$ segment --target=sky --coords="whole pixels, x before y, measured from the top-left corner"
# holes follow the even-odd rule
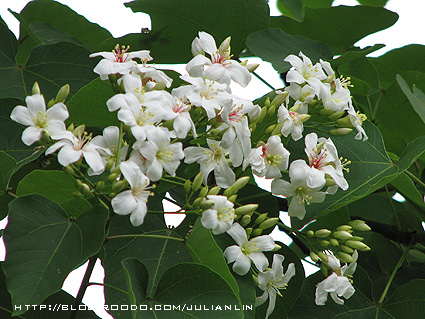
[[[399,14],[399,19],[394,26],[360,40],[356,45],[362,47],[382,43],[386,44],[386,47],[372,54],[377,57],[389,50],[413,43],[425,44],[425,20],[423,16],[425,5],[425,0],[390,0],[387,4],[386,8]],[[148,15],[141,13],[135,13],[121,4],[129,1],[107,0],[64,0],[59,1],[69,6],[75,11],[84,16],[89,20],[96,23],[109,30],[115,38],[133,32],[140,32],[141,28],[150,28],[150,20]],[[0,2],[0,15],[17,36],[19,32],[19,25],[17,21],[7,10],[8,8],[19,13],[28,1],[24,0],[4,1]],[[83,301],[91,307],[96,308],[98,314],[105,318],[113,318],[101,310],[104,302],[101,286],[90,286]],[[239,87],[232,88],[234,93],[248,99],[256,99],[271,90],[258,80],[254,80],[245,90]],[[270,83],[276,89],[281,87],[282,83],[277,72],[273,69],[269,63],[262,63],[256,72]],[[86,265],[84,265],[70,275],[64,285],[64,289],[75,296],[84,273]],[[90,281],[97,282],[102,282],[104,274],[102,268],[98,262]],[[356,0],[336,0],[333,5],[358,5]],[[271,0],[271,15],[279,15],[275,6],[276,0]],[[285,241],[286,239],[274,231],[276,239]],[[250,63],[258,63],[259,59],[249,59]],[[183,66],[180,70],[184,72]]]

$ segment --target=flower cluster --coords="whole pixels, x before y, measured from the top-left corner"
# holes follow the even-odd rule
[[[235,202],[237,192],[249,181],[248,168],[257,176],[273,179],[271,192],[290,198],[289,215],[304,219],[306,204],[323,201],[326,195],[334,194],[338,189],[347,190],[349,186],[344,176],[345,167],[349,162],[342,162],[331,138],[320,137],[315,133],[305,134],[305,157],[290,161],[290,152],[284,145],[282,136],[298,141],[303,138],[304,127],[311,123],[312,128],[320,126],[324,115],[328,126],[334,126],[329,135],[346,135],[354,128],[358,131],[355,139],[368,139],[361,125],[365,117],[354,112],[347,81],[335,77],[329,63],[321,61],[314,65],[301,52],[299,57],[291,55],[284,60],[293,65],[286,78],[290,85],[276,92],[273,100],[267,99],[262,107],[233,94],[230,87],[232,81],[246,87],[256,66],[231,60],[230,38],[225,39],[218,48],[212,36],[203,31],[192,43],[193,58],[186,66],[187,74],[180,77],[186,84],[172,88],[172,80],[166,73],[146,63],[152,59],[149,51],[128,52],[129,48],[117,46],[112,52],[95,53],[90,57],[103,57],[94,70],[102,80],[109,80],[116,93],[106,103],[108,110],[115,113],[121,125],[106,127],[102,135],[94,136],[86,131],[84,124],[76,127],[72,124],[66,128],[64,123],[69,114],[64,102],[70,87],[63,87],[48,110],[37,84],[33,89],[33,94],[26,99],[27,106],[16,106],[10,118],[28,127],[21,138],[27,146],[39,141],[47,145],[46,155],[57,153],[58,162],[77,179],[82,194],[102,194],[106,182],[111,184],[106,195],[114,212],[119,215],[129,215],[133,226],[140,226],[148,213],[147,203],[157,182],[166,181],[184,185],[187,203],[181,210],[189,209],[200,215],[201,224],[215,235],[226,233],[237,243],[224,249],[224,256],[236,274],[243,276],[251,272],[263,292],[256,302],[259,306],[269,299],[266,317],[272,314],[277,297],[295,274],[295,266],[291,263],[284,275],[282,263],[284,256],[274,254],[271,269],[265,253],[279,249],[270,235],[261,235],[263,230],[275,226],[279,219],[255,212],[257,204],[241,205]],[[192,181],[175,175],[182,162],[199,164],[199,172]],[[322,290],[340,295],[340,290],[330,290],[327,282],[320,285],[318,302],[325,300]],[[100,181],[95,184],[88,177],[101,174]],[[342,295],[348,299],[349,292],[346,288]],[[249,228],[254,213],[258,215]],[[79,168],[84,160],[86,169]],[[196,193],[196,200],[190,200]]]

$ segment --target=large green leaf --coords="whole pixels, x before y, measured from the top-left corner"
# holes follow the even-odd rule
[[[146,298],[146,287],[143,281],[146,280],[146,269],[140,261],[133,259],[128,259],[123,262],[124,270],[128,279],[129,290],[134,303],[144,310],[134,311],[132,318],[197,318],[201,319],[208,318],[244,318],[242,308],[238,306],[238,300],[231,289],[223,279],[223,278],[209,268],[200,264],[190,263],[183,263],[173,266],[165,272],[159,282],[155,296]],[[225,305],[231,305],[231,309],[224,309]],[[253,305],[246,305],[253,307]]]
[[[391,181],[391,185],[393,185],[397,190],[400,193],[406,198],[410,199],[412,201],[417,205],[422,207],[425,208],[425,204],[423,196],[418,190],[413,182],[408,176],[406,173],[401,173],[398,177]]]
[[[303,22],[298,22],[287,17],[282,16],[278,17],[272,17],[270,23],[270,27],[275,28],[280,28],[289,34],[304,36],[314,40],[324,42],[330,46],[337,55],[353,49],[355,43],[369,34],[388,28],[396,22],[398,18],[397,14],[383,8],[355,6],[356,7],[342,6],[337,7],[312,9],[306,8]]]
[[[202,0],[136,0],[125,5],[135,12],[143,12],[150,15],[152,22],[152,31],[146,35],[138,35],[134,38],[136,47],[141,43],[145,44],[145,49],[150,49],[155,61],[159,63],[187,63],[191,57],[191,44],[194,38],[198,35],[198,31],[204,31],[210,33],[219,43],[229,36],[232,37],[231,45],[233,54],[237,57],[245,47],[245,40],[250,33],[263,29],[268,26],[269,8],[266,0],[235,0],[231,1],[221,0],[214,1]]]
[[[376,44],[372,46],[368,46],[360,50],[347,51],[339,57],[331,61],[332,67],[338,69],[339,66],[344,64],[361,58],[367,55],[384,47],[386,46],[383,44]]]
[[[69,121],[78,124],[85,124],[90,127],[106,127],[110,125],[117,125],[118,121],[116,114],[108,111],[106,104],[106,101],[114,95],[114,93],[109,83],[98,78],[97,78],[82,88],[71,98],[67,104],[70,114]]]
[[[12,305],[40,304],[49,296],[59,291],[68,273],[78,266],[85,262],[88,257],[94,255],[101,247],[105,236],[104,232],[107,212],[103,207],[95,206],[83,214],[76,220],[70,219],[58,204],[40,195],[31,195],[15,199],[10,205],[9,222],[4,234],[7,256],[3,269],[7,279],[7,286],[12,298]],[[23,314],[25,309],[14,310],[14,314]]]
[[[0,47],[0,98],[9,97],[21,97],[22,91],[22,83],[18,68],[16,66],[15,62],[15,58],[18,48],[17,40],[12,32],[8,29],[6,25],[0,23],[0,43],[3,43]]]
[[[289,70],[291,66],[290,64],[283,61],[285,57],[291,54],[297,55],[301,51],[313,61],[317,61],[320,59],[332,59],[333,53],[331,49],[324,43],[311,40],[301,36],[295,36],[287,34],[280,29],[268,29],[258,31],[249,35],[247,39],[247,45],[251,52],[260,57],[264,60],[272,63],[275,69],[281,73]]]
[[[34,170],[23,178],[19,183],[17,189],[17,195],[22,196],[33,194],[38,194],[46,197],[62,206],[69,217],[77,218],[82,213],[90,208],[91,206],[84,198],[76,198],[71,194],[76,191],[76,187],[74,185],[74,178],[66,174],[62,171],[48,170]]]
[[[198,218],[185,243],[192,256],[194,262],[202,264],[207,266],[220,275],[232,289],[235,295],[239,296],[239,289],[234,277],[230,272],[224,257],[222,251],[215,241],[213,236],[210,231],[203,227],[200,221],[200,218]]]
[[[413,86],[413,94],[412,92],[406,81],[399,75],[398,76],[397,74],[396,79],[402,90],[409,100],[413,108],[419,116],[424,123],[425,123],[425,94],[419,89],[415,86]]]

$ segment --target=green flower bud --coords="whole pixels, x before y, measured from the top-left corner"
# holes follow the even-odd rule
[[[68,96],[70,92],[70,88],[69,84],[65,84],[67,85],[62,86],[60,90],[59,90],[55,99],[55,103],[64,102]]]
[[[229,50],[230,52],[230,45],[231,37],[229,36],[221,43],[218,50],[219,50],[220,55],[225,55]]]
[[[243,227],[247,225],[251,222],[251,216],[249,215],[244,215],[241,219],[240,223]]]
[[[301,103],[297,104],[288,109],[288,111],[293,112],[298,112],[301,106]]]
[[[204,200],[206,201],[202,201],[201,205],[201,209],[206,210],[212,208],[215,204],[215,202],[211,200]]]
[[[271,106],[270,98],[268,96],[265,101],[265,105],[264,103],[265,107],[267,107],[267,108]]]
[[[325,186],[327,187],[331,187],[336,185],[336,184],[333,178],[331,177],[329,177],[325,176]]]
[[[340,260],[344,262],[349,263],[355,262],[355,261],[351,255],[347,253],[343,252],[339,252],[338,251],[337,256]]]
[[[80,188],[81,191],[84,196],[86,196],[90,194],[91,193],[91,189],[89,185],[85,183],[82,183],[81,187]]]
[[[263,230],[259,228],[257,228],[253,230],[251,234],[251,236],[255,237],[261,235]]]
[[[267,113],[267,106],[264,106],[261,110],[260,115],[256,122],[261,122],[265,117]]]
[[[213,187],[209,190],[208,195],[216,195],[218,194],[220,190],[220,186],[215,186]]]
[[[360,251],[369,251],[372,249],[361,241],[350,240],[346,240],[348,241],[345,241],[345,245],[346,245],[352,248],[356,249]]]
[[[329,262],[328,261],[328,256],[322,252],[318,252],[317,254],[321,260],[325,263]]]
[[[352,229],[353,228],[349,225],[342,225],[338,227],[337,226],[336,231],[347,231]]]
[[[75,197],[83,197],[83,194],[82,193],[78,191],[75,191],[71,194]]]
[[[250,179],[250,176],[243,176],[236,180],[231,187],[234,189],[235,193],[241,189],[245,186],[246,186]]]
[[[105,182],[104,181],[100,181],[96,183],[95,190],[98,192],[104,191],[103,190],[105,186]]]
[[[338,240],[337,240],[333,238],[332,238],[329,240],[331,245],[334,246],[338,246],[339,244]]]
[[[272,105],[267,111],[267,117],[269,117],[269,118],[273,116],[275,114],[276,110],[276,106]]]
[[[348,128],[352,127],[351,121],[348,115],[343,118],[338,119],[336,122],[336,123],[338,126],[339,127],[344,127]]]
[[[339,239],[348,240],[346,239],[351,239],[353,237],[349,232],[345,231],[337,231],[333,233],[333,237]]]
[[[369,231],[372,229],[362,220],[353,220],[348,223],[354,230],[363,231]]]
[[[245,231],[248,237],[249,236],[250,236],[253,230],[253,228],[249,227],[251,228],[246,228]]]
[[[184,189],[186,194],[188,194],[191,190],[191,182],[188,178],[188,181],[187,179],[184,185]]]
[[[253,122],[249,124],[249,128],[250,132],[252,132],[256,129],[257,123],[255,122]]]
[[[193,203],[193,205],[195,208],[199,208],[201,206],[203,199],[204,198],[196,198]]]
[[[253,275],[252,277],[253,279],[254,286],[258,286],[259,284],[259,282],[258,277]]]
[[[228,197],[234,194],[235,194],[235,192],[232,186],[230,186],[230,187],[226,189],[223,193],[224,196]]]
[[[79,189],[80,189],[83,183],[80,179],[75,179],[74,184],[74,186]]]
[[[264,230],[265,229],[270,228],[275,226],[279,220],[279,218],[277,217],[273,218],[269,218],[262,222],[259,226],[259,228]]]
[[[75,128],[74,125],[74,123],[71,123],[67,128],[68,131],[73,132]]]
[[[311,115],[307,114],[299,114],[298,117],[299,120],[304,123],[305,122],[311,118]]]
[[[328,109],[324,108],[319,111],[320,115],[328,115],[328,116],[333,114],[335,112]]]
[[[116,173],[117,174],[121,173],[120,166],[119,164],[118,166],[114,167],[111,171],[111,173]]]
[[[112,182],[116,181],[116,180],[118,176],[118,175],[117,173],[113,173],[109,175],[107,179],[107,181]]]
[[[72,166],[73,165],[70,165],[63,167],[64,174],[65,172],[67,175],[74,176],[76,173]]]
[[[113,192],[111,192],[110,194],[109,192],[108,198],[113,199],[117,194]]]
[[[118,193],[122,191],[127,185],[126,181],[120,180],[122,181],[119,181],[115,182],[112,188],[112,191],[116,193]]]
[[[199,193],[199,196],[197,197],[203,198],[208,194],[209,188],[210,187],[206,186],[204,187],[203,187]]]
[[[354,253],[354,250],[352,248],[345,245],[340,245],[340,249],[344,252],[350,254]]]
[[[320,246],[325,247],[329,245],[331,243],[329,241],[325,240],[321,240],[318,242]]]
[[[265,133],[267,134],[271,133],[275,129],[277,125],[275,124],[273,124],[266,128]]]
[[[192,189],[193,191],[197,191],[200,187],[203,181],[204,175],[202,171],[195,176],[195,177],[192,184]]]
[[[328,237],[331,233],[331,231],[327,229],[321,229],[319,230],[318,230],[314,233],[315,237],[322,238]]]
[[[47,109],[51,108],[55,103],[55,101],[52,97],[52,99],[48,101],[47,105]]]
[[[319,257],[316,253],[312,252],[310,252],[310,257],[314,262],[318,262],[319,258]]]
[[[38,82],[35,82],[32,88],[32,95],[37,94],[41,94],[40,88]]]
[[[333,121],[334,121],[342,117],[345,113],[345,111],[341,111],[339,112],[335,112],[328,117],[328,120]]]
[[[344,136],[350,134],[353,130],[350,128],[336,128],[338,129],[333,129],[329,131],[329,134],[335,136]]]
[[[362,237],[358,236],[354,236],[349,240],[358,241],[362,241],[365,239]]]
[[[254,223],[254,225],[259,225],[261,223],[268,217],[268,213],[264,213],[260,215],[256,218],[256,219]]]
[[[275,248],[271,251],[274,252],[279,251],[282,247],[280,245],[276,244],[275,243]]]
[[[289,94],[288,92],[282,92],[284,93],[277,94],[273,100],[272,99],[271,105],[276,106],[280,106],[287,98]]]
[[[313,230],[308,230],[307,232],[307,236],[312,237],[313,237],[315,233],[314,232]]]
[[[110,158],[107,162],[105,166],[105,171],[108,172],[111,170],[115,163],[115,158]]]
[[[235,194],[229,197],[228,198],[229,201],[231,202],[235,202],[237,198],[237,196],[239,195]]]
[[[235,209],[235,214],[237,215],[241,215],[250,214],[255,211],[258,207],[258,204],[248,204],[239,207]]]

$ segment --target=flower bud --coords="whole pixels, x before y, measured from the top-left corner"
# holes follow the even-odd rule
[[[329,241],[325,240],[321,240],[318,242],[320,246],[325,247],[329,245],[331,243]]]
[[[229,36],[220,44],[219,49],[218,48],[220,54],[223,55],[230,51],[230,47],[231,37]]]
[[[215,204],[215,202],[211,200],[205,200],[203,201],[202,201],[201,205],[201,209],[206,210],[212,208]]]
[[[328,237],[331,233],[331,231],[327,229],[321,229],[319,230],[318,230],[314,233],[315,237],[322,238]]]
[[[230,186],[230,187],[226,189],[223,193],[224,196],[228,197],[234,194],[235,192],[232,186]]]
[[[369,251],[372,249],[361,241],[347,240],[346,242],[345,240],[345,245],[346,245],[352,248],[362,251]]]
[[[113,199],[117,194],[113,192],[112,192],[108,194],[108,198]]]
[[[248,204],[239,207],[235,209],[235,214],[238,215],[244,215],[253,213],[258,207],[258,204]]]
[[[112,188],[112,191],[116,193],[118,193],[122,191],[127,185],[126,181],[120,180],[122,181],[119,181],[115,182]]]
[[[70,88],[69,84],[65,84],[67,85],[62,86],[60,90],[58,92],[55,99],[55,103],[64,102],[68,96],[70,92]]]
[[[206,187],[203,187],[199,193],[198,197],[203,198],[208,194],[209,187],[208,186],[204,186]]]
[[[195,177],[192,184],[192,189],[193,191],[197,191],[200,187],[203,181],[204,174],[201,170]]]
[[[320,110],[319,113],[321,115],[328,115],[328,116],[333,114],[335,112],[328,109],[324,108]]]
[[[325,186],[327,187],[331,187],[336,185],[336,184],[333,178],[331,177],[325,176]]]
[[[329,131],[329,134],[335,136],[344,136],[350,134],[353,130],[350,128],[336,128],[338,129],[333,129]]]
[[[260,215],[256,218],[254,225],[259,225],[261,223],[267,218],[268,214],[269,213],[264,213]]]
[[[348,115],[343,118],[338,119],[336,122],[336,123],[338,126],[339,127],[348,127],[348,128],[352,127],[351,121],[349,116]]]
[[[275,129],[277,125],[275,124],[268,126],[265,131],[266,135],[267,134],[271,133]]]
[[[254,64],[246,64],[245,66],[248,70],[251,73],[255,71],[259,66],[261,64],[256,63],[252,63]]]
[[[90,194],[91,192],[90,186],[88,184],[84,183],[83,182],[80,188],[81,191],[84,196],[86,196]]]
[[[309,237],[313,237],[314,235],[315,234],[313,230],[308,230],[307,233],[308,238]]]
[[[80,189],[83,183],[80,179],[75,179],[74,184],[74,186],[79,189]]]
[[[305,122],[311,118],[311,115],[307,114],[300,114],[297,116],[300,121],[304,123]]]
[[[74,123],[71,123],[67,128],[67,131],[73,132],[74,128],[75,130]]]
[[[249,215],[244,215],[241,219],[240,223],[243,227],[247,225],[251,222],[251,216]]]
[[[276,106],[274,105],[272,105],[267,111],[267,117],[269,117],[269,118],[273,116],[275,114],[276,110]]]
[[[275,248],[271,251],[274,252],[280,250],[282,247],[280,245],[276,244],[275,243]]]
[[[344,252],[350,254],[354,253],[354,251],[351,247],[344,245],[340,245],[340,249]]]
[[[329,240],[331,245],[334,246],[338,246],[339,244],[338,240],[337,240],[333,238],[332,238]]]
[[[338,231],[347,231],[352,229],[353,228],[349,225],[342,225],[338,227],[335,229]]]
[[[279,220],[279,218],[277,217],[273,218],[269,218],[262,222],[259,226],[259,228],[264,230],[265,229],[270,228],[275,226]]]
[[[275,127],[274,129],[271,133],[271,135],[276,135],[280,133],[282,129],[285,122],[280,122],[282,123],[278,123]]]
[[[84,133],[85,129],[85,125],[83,124],[78,126],[73,130],[73,134],[78,137],[81,137]]]
[[[362,241],[365,239],[362,237],[358,236],[354,236],[349,240],[358,241]]]
[[[314,262],[318,262],[319,258],[319,257],[316,253],[312,252],[310,252],[310,257]]]
[[[270,98],[268,96],[265,101],[264,106],[268,108],[271,106]]]
[[[340,260],[344,262],[349,263],[355,262],[354,258],[349,254],[344,252],[339,252],[338,251],[337,256]]]
[[[220,186],[215,186],[213,187],[209,190],[208,195],[216,195],[218,194],[220,190]]]
[[[105,171],[108,172],[111,170],[115,163],[115,158],[110,158],[107,162],[105,166]]]
[[[74,176],[76,173],[72,166],[73,165],[70,165],[63,167],[64,174],[65,172],[67,175]]]
[[[372,229],[362,220],[353,220],[348,223],[354,230],[363,231],[369,231]]]
[[[329,260],[327,255],[322,252],[318,252],[317,254],[321,260],[325,263],[329,262],[327,261]]]
[[[259,228],[257,228],[253,230],[251,234],[251,236],[255,236],[254,237],[261,235],[263,230]]]
[[[121,173],[120,166],[118,165],[112,169],[111,172],[112,173],[116,173],[117,174]]]
[[[235,193],[244,187],[249,182],[250,178],[250,176],[243,176],[236,180],[231,186],[235,191]]]
[[[55,103],[55,101],[52,97],[52,99],[48,101],[47,105],[47,109],[51,108]]]
[[[339,111],[341,112],[336,112],[332,114],[328,117],[328,120],[333,121],[337,120],[338,119],[344,115],[345,113],[345,111]]]
[[[289,94],[288,92],[284,92],[276,95],[274,99],[272,100],[271,105],[276,106],[280,106],[287,98]]]
[[[251,228],[246,228],[245,231],[248,237],[249,235],[250,237],[251,232],[252,234],[253,228],[249,227]]]
[[[118,176],[118,175],[117,173],[113,173],[109,175],[107,179],[107,181],[112,182],[116,181],[116,180]]]
[[[229,201],[231,202],[235,202],[237,198],[237,196],[239,195],[236,194],[232,195],[229,197],[228,198]]]
[[[184,185],[184,189],[186,194],[188,194],[191,190],[191,182],[188,178],[188,181],[187,179]]]
[[[37,94],[41,94],[40,88],[38,82],[35,82],[32,88],[32,95]]]
[[[337,231],[333,233],[333,237],[339,239],[348,240],[346,239],[351,239],[353,237],[349,232],[345,231]]]
[[[103,190],[105,186],[105,182],[104,181],[100,181],[96,183],[95,190],[98,192],[104,191]]]
[[[257,121],[257,122],[261,122],[264,118],[267,113],[267,106],[264,106],[261,110],[260,115]]]
[[[252,277],[253,279],[254,286],[258,286],[259,284],[259,282],[258,277],[253,275]]]
[[[288,111],[293,112],[298,112],[302,104],[300,103],[298,104],[297,104],[288,109]]]
[[[206,55],[202,48],[200,41],[200,40],[197,36],[192,42],[191,49],[192,55],[195,56],[198,54]]]
[[[71,194],[75,197],[83,197],[83,194],[82,193],[78,191],[75,191]]]
[[[193,203],[193,205],[195,208],[199,208],[201,206],[203,199],[204,198],[196,198]]]

